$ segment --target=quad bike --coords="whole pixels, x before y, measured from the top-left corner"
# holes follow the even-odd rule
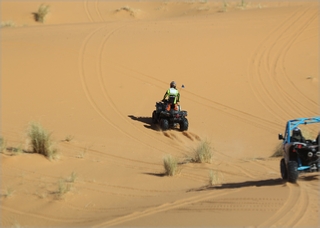
[[[174,128],[178,126],[179,125],[180,130],[183,131],[187,131],[188,129],[188,125],[189,125],[187,117],[186,119],[187,113],[187,111],[184,111],[180,110],[180,105],[178,106],[178,110],[174,110],[173,104],[169,112],[166,109],[168,102],[167,100],[162,100],[164,101],[156,102],[155,108],[156,106],[156,110],[153,111],[152,116],[152,120],[153,124],[159,124],[161,129],[164,131],[169,129],[170,128]]]
[[[291,142],[290,132],[294,128],[301,124],[305,124],[320,123],[320,116],[317,117],[305,118],[300,118],[288,121],[286,127],[284,136],[281,134],[278,135],[278,139],[283,141],[283,151],[284,156],[280,162],[280,169],[282,178],[292,183],[296,183],[300,172],[307,172],[320,171],[320,157],[319,144],[316,140],[306,139],[305,142]]]

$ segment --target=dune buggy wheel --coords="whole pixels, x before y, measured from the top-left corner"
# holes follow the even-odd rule
[[[157,124],[158,123],[156,111],[153,111],[152,116],[152,122],[153,124]]]
[[[188,129],[188,120],[185,118],[183,118],[179,124],[180,126],[180,131],[187,131]]]
[[[161,119],[160,122],[160,126],[163,131],[170,129],[169,128],[169,121],[166,119]]]
[[[282,179],[287,180],[288,176],[287,168],[286,167],[285,160],[283,157],[280,162],[280,167],[281,175]]]
[[[287,169],[288,175],[288,181],[292,183],[296,183],[296,182],[298,178],[299,173],[298,170],[298,163],[295,161],[289,161],[288,164],[288,171]]]

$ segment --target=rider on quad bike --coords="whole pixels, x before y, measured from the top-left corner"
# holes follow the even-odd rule
[[[178,125],[180,129],[182,131],[187,131],[189,126],[187,116],[187,111],[183,110],[181,110],[181,106],[177,103],[180,101],[180,94],[178,90],[176,88],[176,84],[173,80],[170,84],[170,87],[166,92],[161,102],[156,102],[156,110],[153,111],[152,116],[152,123],[155,124],[159,124],[161,129],[165,131],[169,129],[170,128],[176,128]]]
[[[166,109],[168,111],[170,111],[171,107],[172,105],[174,109],[176,111],[180,110],[179,109],[179,105],[178,103],[180,100],[180,94],[178,90],[176,88],[176,83],[177,82],[173,81],[170,83],[170,87],[166,92],[162,100],[164,102],[165,102],[167,97],[168,97]]]

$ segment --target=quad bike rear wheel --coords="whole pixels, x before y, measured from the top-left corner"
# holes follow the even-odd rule
[[[295,161],[289,161],[287,165],[288,167],[288,181],[292,183],[296,183],[296,182],[298,178],[299,173],[298,170],[298,163]]]
[[[280,162],[280,167],[281,175],[282,179],[287,180],[288,176],[287,168],[286,167],[285,160],[283,157]]]

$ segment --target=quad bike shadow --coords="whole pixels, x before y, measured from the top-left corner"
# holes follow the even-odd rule
[[[159,130],[159,127],[155,126],[156,125],[152,124],[152,118],[150,117],[139,117],[132,115],[128,115],[128,118],[129,116],[132,120],[137,121],[144,123],[144,127],[148,129],[151,129],[157,131]]]

